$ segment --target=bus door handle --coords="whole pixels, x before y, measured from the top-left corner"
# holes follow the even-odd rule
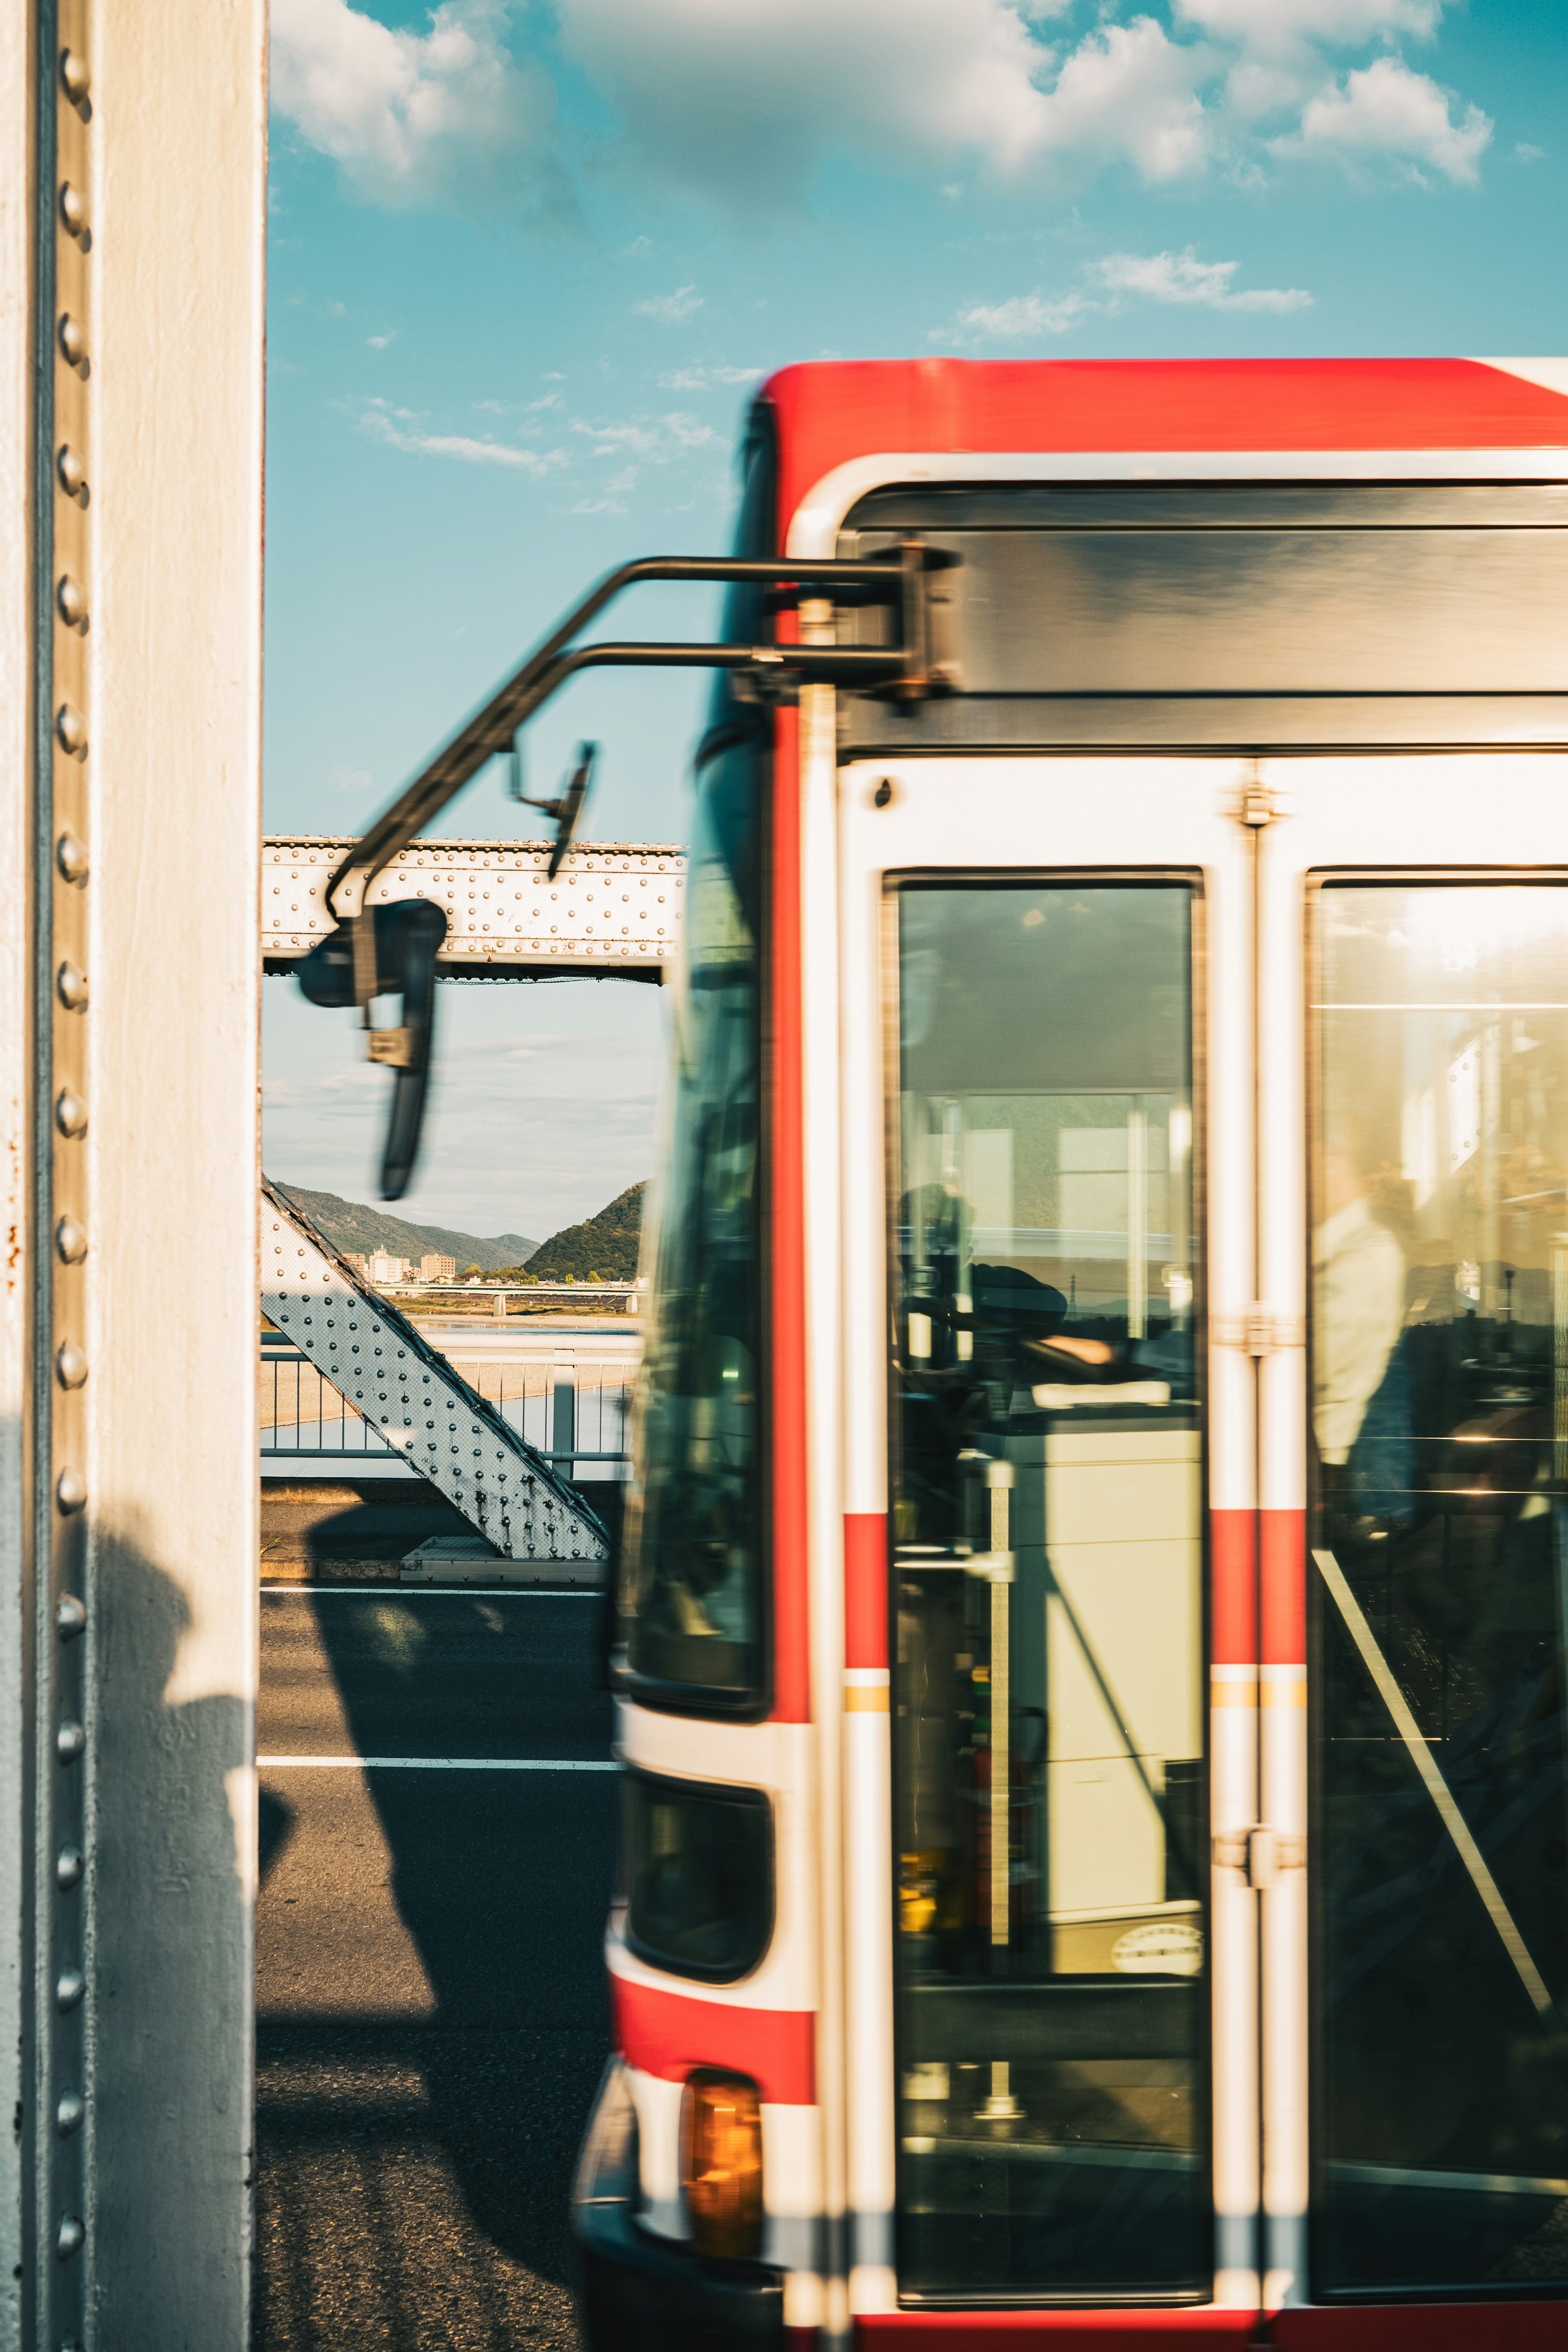
[[[1305,1867],[1305,1837],[1260,1823],[1216,1834],[1213,1841],[1213,1858],[1216,1867],[1239,1869],[1244,1873],[1247,1885],[1255,1891],[1268,1891],[1276,1886],[1284,1871]]]

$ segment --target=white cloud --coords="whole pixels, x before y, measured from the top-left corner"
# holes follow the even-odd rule
[[[1236,184],[1256,184],[1271,159],[1321,155],[1471,181],[1492,129],[1485,115],[1409,68],[1394,46],[1436,34],[1445,0],[1172,0],[1172,30],[1137,0],[1101,0],[1097,25],[1081,37],[1052,36],[1068,0],[557,0],[562,47],[619,115],[622,137],[608,149],[634,173],[752,215],[802,203],[830,153],[930,173],[945,192],[963,187],[952,170],[973,163],[994,177],[1078,180],[1117,165],[1158,186],[1222,170]],[[539,63],[512,55],[503,37],[512,0],[439,0],[422,32],[393,28],[347,0],[273,0],[273,103],[363,194],[393,205],[434,205],[564,218],[575,204],[555,124],[555,89]],[[689,285],[634,302],[637,313],[667,324],[692,316],[702,298]],[[1374,43],[1389,53],[1335,76]]]
[[[593,440],[595,457],[628,456],[646,462],[665,464],[686,451],[723,447],[725,437],[688,412],[673,412],[658,417],[647,417],[598,424],[584,419],[573,419],[570,430]]]
[[[959,339],[1006,340],[1071,332],[1086,310],[1098,307],[1079,292],[1058,298],[1047,298],[1037,291],[991,305],[975,304],[960,312],[957,322]]]
[[[1429,78],[1414,72],[1398,58],[1380,58],[1366,68],[1349,73],[1342,87],[1334,83],[1313,97],[1304,110],[1298,133],[1274,143],[1276,153],[1333,157],[1352,167],[1357,163],[1397,158],[1417,175],[1425,164],[1458,184],[1477,182],[1479,159],[1492,138],[1493,123],[1478,106],[1468,105],[1458,121],[1451,118],[1449,96]]]
[[[1087,37],[1063,64],[1054,89],[1043,103],[1036,153],[1103,162],[1120,158],[1132,163],[1146,181],[1163,184],[1201,170],[1212,148],[1211,125],[1197,90],[1200,83],[1214,68],[1214,60],[1201,45],[1174,45],[1153,18],[1140,16],[1129,26],[1109,25]]]
[[[1181,39],[1131,0],[1075,42],[1048,43],[1047,19],[1062,11],[1016,0],[798,0],[786,10],[761,0],[560,0],[563,44],[620,111],[626,155],[665,184],[755,211],[802,200],[823,157],[836,150],[927,170],[973,158],[998,176],[1082,174],[1122,163],[1150,184],[1173,184],[1222,163],[1234,178],[1255,178],[1267,151],[1250,127],[1272,116],[1278,128],[1322,93],[1329,74],[1321,50],[1434,34],[1443,0],[1175,0]]]
[[[694,283],[678,288],[669,294],[646,298],[634,303],[634,312],[667,324],[679,323],[691,316],[703,306],[703,298],[698,294]]]
[[[1357,47],[1405,33],[1419,38],[1429,37],[1436,28],[1445,0],[1175,0],[1175,14],[1214,37],[1240,44],[1247,48],[1269,55],[1305,45]]]
[[[421,421],[409,411],[392,408],[379,400],[369,404],[358,419],[362,430],[383,444],[413,454],[444,457],[471,464],[498,466],[538,476],[566,463],[566,452],[561,449],[542,452],[470,436],[433,434],[417,429]]]
[[[764,369],[718,365],[687,368],[659,376],[660,388],[694,393],[758,383],[765,373]]]
[[[1525,163],[1532,162],[1543,159],[1545,151],[1537,145],[1528,142],[1516,142],[1513,149],[1513,153],[1516,160]]]
[[[1168,251],[1148,256],[1120,254],[1103,257],[1094,272],[1108,293],[1136,295],[1154,301],[1237,312],[1286,313],[1311,306],[1312,295],[1303,289],[1233,289],[1232,281],[1239,266],[1236,261],[1203,262],[1190,247],[1179,253]]]
[[[368,347],[379,351],[385,350],[395,338],[396,330],[366,339]]]
[[[542,219],[571,214],[574,200],[556,145],[553,86],[540,68],[516,59],[504,46],[505,0],[441,0],[425,34],[393,28],[342,0],[271,0],[270,94],[272,105],[312,147],[334,160],[360,194],[390,206],[436,205],[468,211],[502,209]]]
[[[764,0],[561,0],[562,44],[619,108],[631,152],[661,180],[756,212],[801,199],[822,156],[847,144],[884,160],[920,163],[937,154],[975,152],[1005,170],[1025,161],[1037,144],[1044,100],[1037,83],[1052,61],[1026,21],[1049,12],[998,0],[794,0],[786,8]]]
[[[933,341],[954,334],[959,341],[1022,340],[1070,333],[1088,315],[1117,313],[1129,299],[1237,312],[1283,314],[1310,306],[1313,297],[1304,289],[1235,289],[1233,281],[1239,266],[1236,261],[1205,262],[1190,248],[1143,256],[1121,252],[1084,266],[1088,286],[1053,297],[1036,291],[993,304],[973,304],[960,312],[953,329],[933,334]]]

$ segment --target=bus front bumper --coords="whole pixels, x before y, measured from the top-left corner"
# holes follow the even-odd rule
[[[572,2222],[580,2262],[583,2316],[589,2352],[784,2352],[783,2273],[760,2262],[716,2262],[700,2258],[679,2245],[655,2237],[637,2223],[638,2148],[636,2116],[620,2061],[613,2059],[604,2077],[584,2141],[573,2198]]]

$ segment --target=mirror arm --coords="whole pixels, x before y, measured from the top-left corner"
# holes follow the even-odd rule
[[[861,561],[760,559],[646,558],[623,565],[604,578],[384,812],[335,868],[324,893],[328,909],[340,922],[364,911],[374,879],[493,755],[507,751],[532,714],[579,670],[594,667],[697,667],[742,672],[763,699],[813,683],[879,687],[904,702],[949,689],[954,681],[949,668],[929,660],[926,581],[952,568],[952,558],[908,540],[881,557]],[[895,604],[900,617],[902,642],[892,648],[613,642],[568,651],[572,639],[627,586],[651,581],[773,585],[801,595],[859,589]],[[356,906],[339,906],[339,891],[355,874],[363,874]]]
[[[372,908],[369,895],[377,877],[493,755],[512,750],[512,797],[548,814],[557,826],[547,871],[555,878],[574,833],[590,783],[596,746],[582,743],[567,786],[554,801],[530,799],[522,791],[521,731],[533,713],[577,673],[593,667],[708,668],[734,674],[738,694],[764,704],[793,698],[805,684],[828,684],[878,691],[906,706],[958,685],[956,666],[935,654],[947,593],[930,584],[957,566],[958,558],[908,538],[868,561],[649,558],[625,564],[601,580],[349,850],[328,881],[324,898],[336,928],[300,965],[300,985],[313,1003],[361,1007],[370,1058],[394,1069],[395,1084],[383,1165],[383,1198],[398,1199],[410,1180],[418,1145],[433,1034],[437,952],[447,927],[442,910],[422,898]],[[612,642],[574,647],[571,641],[624,588],[647,581],[751,583],[775,591],[765,602],[773,612],[816,594],[844,604],[881,603],[895,608],[901,642],[887,647],[781,643],[750,645]],[[372,1027],[371,1002],[390,988],[403,992],[403,1022],[395,1031]],[[338,893],[358,877],[358,898],[340,906]]]

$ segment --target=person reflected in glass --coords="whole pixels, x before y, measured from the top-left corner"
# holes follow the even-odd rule
[[[1352,1128],[1332,1127],[1322,1165],[1322,1219],[1314,1234],[1314,1432],[1327,1494],[1338,1504],[1339,1535],[1354,1539],[1373,1539],[1409,1517],[1411,1408],[1409,1371],[1401,1343],[1406,1284],[1405,1255],[1399,1240],[1371,1205],[1364,1151]]]

